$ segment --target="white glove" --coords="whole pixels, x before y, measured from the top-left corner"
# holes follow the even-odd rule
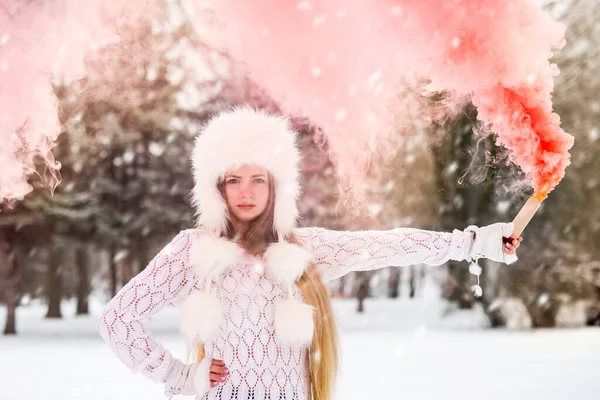
[[[164,386],[165,390],[165,396],[171,397],[178,394],[185,395],[202,395],[209,391],[210,387],[209,370],[213,360],[205,357],[201,362],[193,364],[184,364],[177,359],[167,375]]]
[[[476,226],[470,226],[465,229],[465,232],[472,232],[476,235],[474,241],[472,248],[469,254],[470,260],[476,260],[483,257],[495,261],[511,264],[518,260],[516,254],[511,255],[504,252],[504,244],[503,237],[510,237],[514,231],[514,223],[494,223],[494,224],[480,228]]]

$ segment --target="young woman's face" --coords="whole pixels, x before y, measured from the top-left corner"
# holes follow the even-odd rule
[[[238,220],[246,222],[251,221],[262,214],[268,204],[269,192],[268,173],[266,169],[256,165],[244,165],[236,169],[229,171],[225,177],[225,192],[227,204],[230,211]]]

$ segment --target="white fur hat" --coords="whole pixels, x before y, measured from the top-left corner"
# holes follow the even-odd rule
[[[219,235],[227,229],[226,203],[217,189],[217,183],[230,170],[245,164],[256,164],[268,170],[275,178],[275,190],[274,227],[281,238],[287,236],[296,225],[298,212],[297,203],[300,194],[299,169],[300,154],[296,142],[296,132],[291,129],[288,119],[259,110],[244,107],[221,112],[209,121],[197,136],[192,154],[192,162],[195,184],[193,190],[193,203],[196,209],[197,224]]]

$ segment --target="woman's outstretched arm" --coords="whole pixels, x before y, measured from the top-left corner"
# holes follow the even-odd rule
[[[417,264],[440,265],[450,260],[465,260],[470,254],[474,241],[474,232],[455,230],[451,232],[439,232],[409,228],[400,228],[388,230],[346,231],[337,231],[311,227],[309,228],[299,228],[294,231],[313,253],[315,260],[321,271],[325,281],[336,279],[352,271],[363,271],[392,266],[405,266]]]

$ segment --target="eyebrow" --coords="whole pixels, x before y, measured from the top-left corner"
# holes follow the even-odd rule
[[[251,178],[262,177],[267,177],[263,174],[256,174],[251,176],[253,177]],[[235,175],[227,175],[227,177],[233,178],[242,179],[242,177]]]

